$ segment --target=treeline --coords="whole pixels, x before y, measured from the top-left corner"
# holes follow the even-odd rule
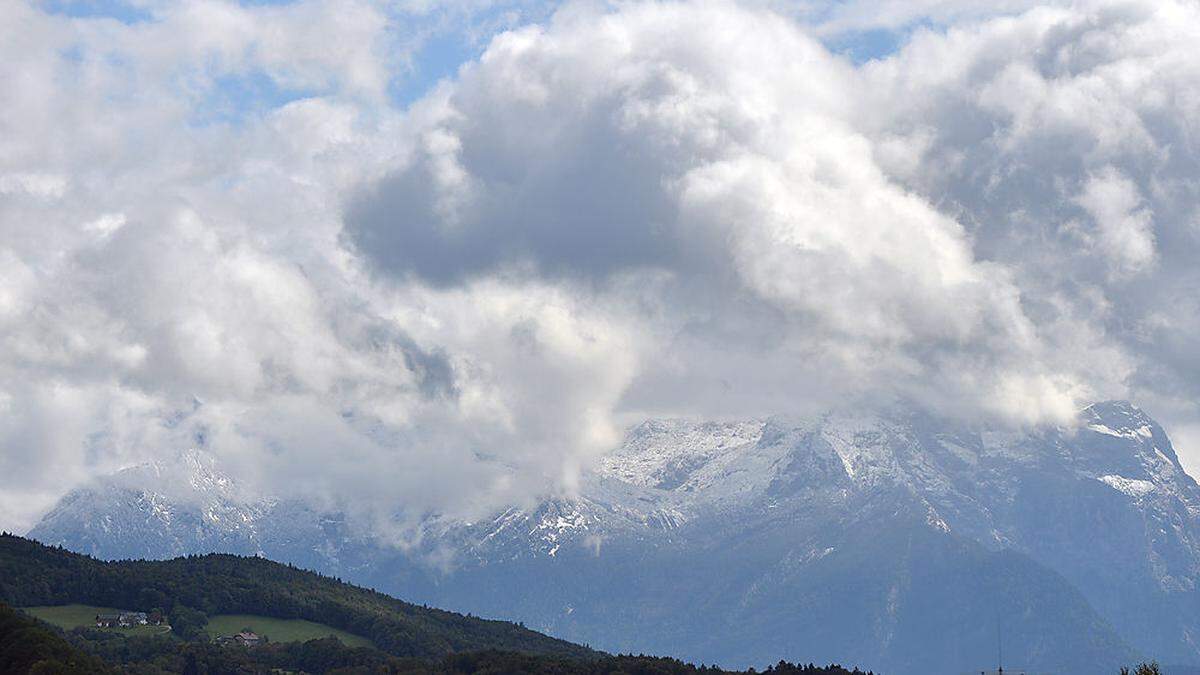
[[[719,675],[747,675],[758,671],[728,671],[715,666],[698,666],[670,658],[639,655],[606,656],[598,659],[582,660],[562,659],[493,651],[450,655],[434,668],[434,672],[458,675],[485,673],[514,673],[530,675]],[[874,675],[857,669],[849,670],[836,665],[824,666],[794,664],[783,661],[761,672],[779,675]]]
[[[174,629],[183,637],[199,635],[207,616],[222,614],[255,614],[284,619],[304,619],[329,625],[370,639],[381,650],[398,657],[439,658],[449,653],[492,649],[558,656],[587,657],[596,654],[584,647],[546,636],[509,622],[487,620],[416,606],[373,591],[343,583],[339,580],[259,558],[224,555],[191,556],[167,561],[135,561],[105,562],[11,535],[0,535],[0,600],[14,606],[53,605],[76,603],[144,610],[161,608],[167,611]]]

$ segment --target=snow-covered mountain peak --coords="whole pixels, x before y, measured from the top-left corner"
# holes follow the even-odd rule
[[[97,482],[116,488],[163,495],[173,500],[200,503],[216,500],[233,500],[238,498],[236,481],[221,469],[215,456],[204,450],[196,448],[188,448],[123,469],[110,476],[100,478]]]
[[[259,551],[257,525],[266,505],[262,500],[243,499],[238,493],[235,481],[221,470],[215,457],[202,449],[186,449],[147,461],[94,480],[68,493],[29,534],[47,543],[58,543],[74,539],[82,543],[80,550],[103,557],[116,557],[113,552],[129,548],[140,549],[155,557],[188,553],[206,549],[245,552]]]
[[[685,420],[649,420],[632,428],[621,446],[600,460],[599,472],[633,485],[671,490],[684,486],[695,473],[711,462],[725,459],[759,442],[763,435],[764,425],[763,421],[721,422],[696,422]]]
[[[1108,401],[1091,405],[1082,411],[1081,418],[1088,428],[1096,432],[1122,438],[1151,438],[1155,422],[1140,409],[1126,401]]]
[[[1086,416],[1110,422],[1114,421],[1125,420],[1133,422],[1137,425],[1152,424],[1153,420],[1138,406],[1127,400],[1114,399],[1114,400],[1101,401],[1090,404],[1083,409],[1082,413]]]
[[[1136,406],[1124,401],[1110,401],[1089,406],[1081,412],[1082,427],[1071,443],[1074,447],[1073,458],[1079,470],[1107,483],[1125,494],[1144,496],[1151,493],[1144,489],[1145,484],[1153,485],[1157,491],[1178,495],[1184,487],[1196,484],[1183,468],[1168,437],[1157,423]]]

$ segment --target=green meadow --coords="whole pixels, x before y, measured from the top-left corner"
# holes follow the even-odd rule
[[[372,643],[365,638],[319,623],[297,619],[279,619],[255,615],[239,615],[229,614],[211,616],[205,629],[213,638],[230,635],[248,629],[262,636],[266,636],[271,642],[296,642],[331,636],[336,637],[346,645],[352,647],[372,647]]]
[[[95,618],[96,614],[115,613],[126,611],[117,608],[94,606],[79,604],[56,606],[41,606],[25,607],[21,610],[39,619],[67,630],[80,626],[95,627]],[[151,635],[164,633],[170,630],[168,626],[135,626],[127,628],[110,628],[104,629],[131,635]]]
[[[205,630],[213,638],[229,635],[248,629],[275,642],[296,642],[331,636],[337,637],[346,645],[352,647],[369,647],[373,644],[365,638],[319,623],[296,619],[279,619],[256,615],[240,615],[228,614],[211,616]],[[24,607],[23,611],[37,618],[67,630],[77,627],[94,627],[94,618],[97,614],[120,613],[123,609],[77,604],[70,605]],[[137,626],[128,628],[114,628],[104,629],[131,635],[152,635],[170,631],[166,626]]]

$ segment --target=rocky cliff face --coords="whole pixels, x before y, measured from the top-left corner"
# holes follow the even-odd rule
[[[761,665],[778,658],[851,661],[893,673],[977,671],[991,662],[999,632],[1014,666],[1058,672],[1099,672],[1140,652],[1166,662],[1200,662],[1200,488],[1183,470],[1162,428],[1128,403],[1109,402],[1083,410],[1078,427],[1017,433],[972,430],[917,414],[729,422],[649,421],[631,429],[624,443],[584,477],[579,495],[549,497],[532,509],[510,508],[483,522],[431,522],[423,549],[402,553],[351,531],[337,516],[319,515],[299,503],[237,500],[228,480],[202,461],[176,463],[195,493],[183,499],[156,491],[164,469],[137,468],[71,494],[30,535],[104,557],[161,556],[211,550],[266,554],[399,593],[407,599],[520,620],[536,628],[606,649],[663,652],[726,665]]]

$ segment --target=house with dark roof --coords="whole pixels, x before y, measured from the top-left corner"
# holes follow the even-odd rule
[[[120,612],[118,613],[102,613],[95,616],[96,627],[104,628],[123,627],[130,627],[149,624],[149,619],[147,613],[143,612]]]
[[[262,637],[251,631],[242,631],[233,636],[235,643],[245,646],[256,646],[262,642]]]
[[[230,636],[222,636],[217,639],[218,644],[225,645],[236,645],[248,647],[258,646],[266,641],[265,637],[261,636],[250,630],[245,630]]]

